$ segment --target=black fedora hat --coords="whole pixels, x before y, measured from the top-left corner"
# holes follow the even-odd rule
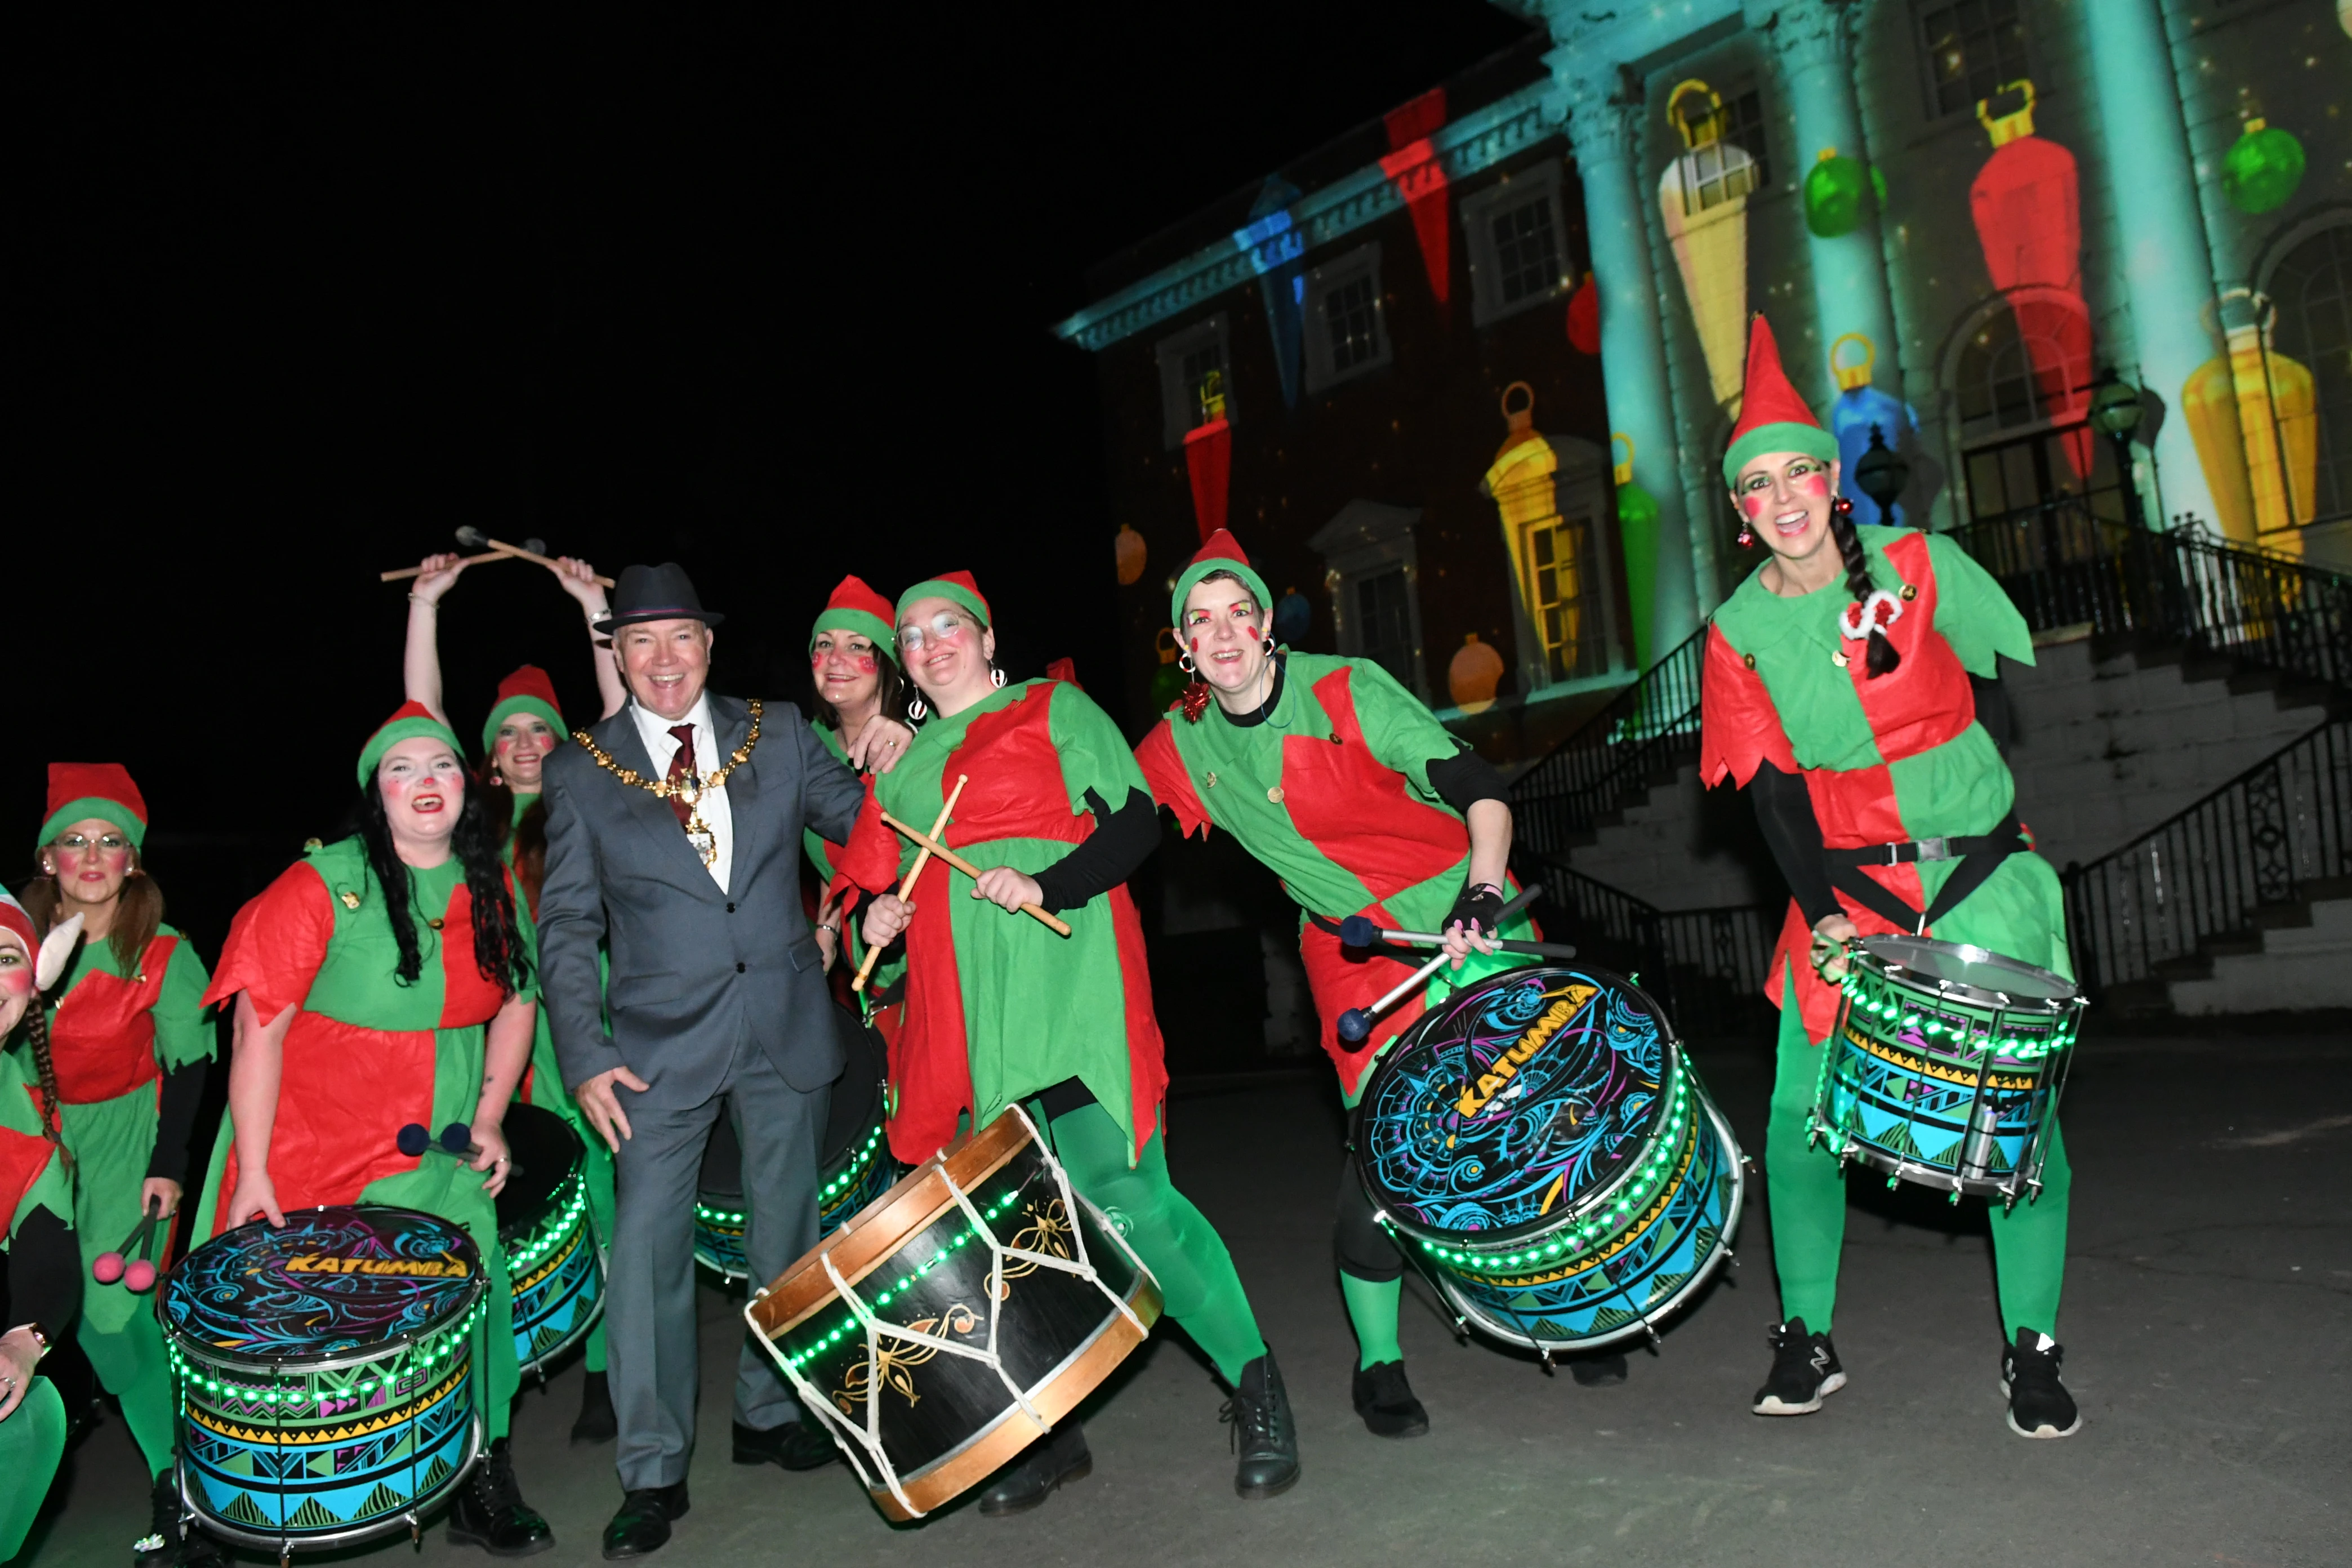
[[[605,633],[627,625],[657,620],[693,618],[713,626],[724,620],[723,615],[704,609],[685,570],[674,562],[654,566],[636,564],[626,567],[619,578],[608,613],[594,623],[594,629]]]

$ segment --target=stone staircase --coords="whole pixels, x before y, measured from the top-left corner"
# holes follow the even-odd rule
[[[2163,994],[2159,1002],[2142,984],[2136,994],[2129,992],[2115,999],[2127,1008],[2136,1002],[2153,1010],[2161,1006],[2183,1016],[2352,1008],[2352,876],[2319,879],[2302,887],[2299,897],[2257,909],[2250,930],[2204,940],[2197,954],[2159,964]]]

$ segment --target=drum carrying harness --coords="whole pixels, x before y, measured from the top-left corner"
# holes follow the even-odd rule
[[[2011,855],[2032,848],[2012,809],[1991,834],[1896,842],[1850,848],[1826,848],[1822,851],[1833,888],[1906,933],[1925,936],[1931,926],[1980,888]],[[1864,874],[1864,867],[1955,860],[1963,860],[1924,910],[1916,910],[1883,884]]]

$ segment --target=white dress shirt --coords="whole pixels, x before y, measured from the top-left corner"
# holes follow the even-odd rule
[[[682,721],[665,720],[631,699],[629,708],[657,777],[665,777],[680,743],[668,732],[675,722],[693,726],[694,768],[706,780],[717,773],[723,761],[705,692]],[[732,842],[731,810],[724,785],[701,795],[696,812],[713,837],[716,856],[708,868],[722,893],[729,889],[731,871]]]

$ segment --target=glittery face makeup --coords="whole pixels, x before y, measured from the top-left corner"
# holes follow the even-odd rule
[[[1759,456],[1742,468],[1733,488],[1733,499],[1753,531],[1778,555],[1793,562],[1808,559],[1827,544],[1835,473],[1833,466],[1807,454],[1784,452]]]
[[[493,760],[509,789],[530,795],[540,789],[542,763],[557,743],[553,729],[542,719],[535,715],[519,715],[501,723],[493,746]]]
[[[829,630],[817,633],[811,654],[812,677],[820,696],[838,712],[859,707],[874,700],[878,690],[879,654],[870,639],[856,632]]]
[[[386,752],[378,766],[377,785],[395,843],[446,845],[464,804],[466,777],[464,766],[446,744],[430,736],[418,736],[398,742]]]
[[[1182,616],[1184,642],[1200,679],[1224,691],[1243,691],[1261,677],[1268,658],[1264,647],[1266,616],[1247,586],[1229,579],[1214,579],[1197,584],[1187,595]]]

